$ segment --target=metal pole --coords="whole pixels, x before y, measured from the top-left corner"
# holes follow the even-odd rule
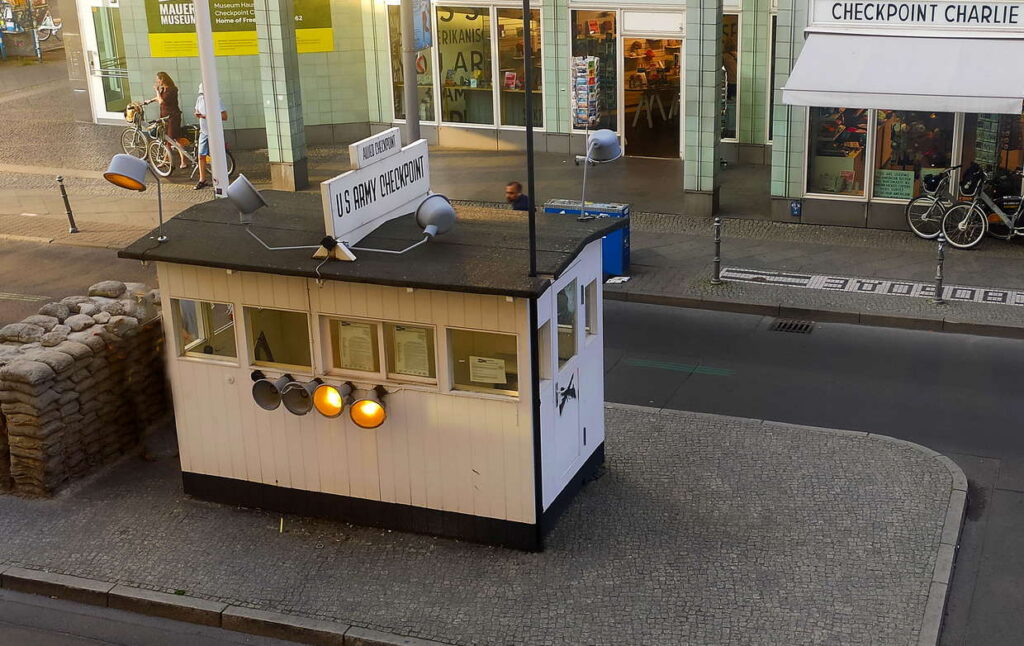
[[[421,139],[418,107],[419,103],[416,67],[417,52],[415,48],[414,15],[413,0],[401,0],[400,14],[402,39],[403,99],[409,140],[409,144]]]
[[[937,262],[935,280],[935,297],[932,301],[938,305],[947,304],[943,297],[943,273],[944,251],[946,240],[943,232],[941,230],[938,237],[937,254]]]
[[[69,233],[73,234],[80,232],[76,225],[64,183],[64,179],[61,175],[56,177],[66,210],[66,214],[69,222]]]
[[[194,0],[195,21],[198,44],[199,61],[205,99],[209,145],[211,160],[211,173],[215,197],[225,197],[229,181],[223,123],[221,119],[222,105],[220,99],[218,77],[213,46],[209,0]]]
[[[534,156],[533,107],[533,76],[531,24],[531,11],[530,0],[523,0],[524,75],[526,147],[528,216],[530,267],[529,277],[537,276],[536,247],[536,210],[534,176]]]
[[[722,284],[721,273],[721,246],[722,218],[719,216],[715,216],[713,225],[714,237],[713,277],[712,275],[711,284],[716,285]]]
[[[29,24],[32,35],[32,40],[36,57],[39,62],[42,62],[42,56],[41,47],[39,41],[33,3],[32,0],[27,0],[27,4],[29,19]]]

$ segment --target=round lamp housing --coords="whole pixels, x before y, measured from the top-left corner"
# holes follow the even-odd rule
[[[340,416],[344,410],[347,404],[351,402],[351,393],[353,388],[351,383],[345,383],[339,387],[329,384],[320,384],[313,393],[313,405],[320,414],[328,418],[336,418]]]
[[[148,164],[145,160],[123,153],[116,155],[112,158],[107,170],[103,173],[103,177],[108,181],[117,186],[131,190],[140,191],[146,191],[146,183],[145,178]]]
[[[242,173],[227,187],[226,196],[244,218],[245,218],[260,208],[267,206],[267,203],[260,193]]]
[[[373,429],[381,426],[387,417],[386,409],[382,399],[386,392],[382,387],[378,386],[372,390],[360,392],[355,398],[354,402],[350,407],[350,417],[357,426],[366,429]]]
[[[256,380],[252,388],[252,396],[255,403],[262,408],[269,411],[276,410],[280,405],[282,401],[282,394],[284,390],[293,380],[292,375],[286,374],[275,380],[264,377]]]
[[[318,377],[308,382],[291,382],[284,389],[282,393],[281,400],[287,410],[293,414],[301,416],[306,414],[314,407],[313,394],[316,390],[323,382]]]
[[[600,163],[612,161],[619,158],[622,153],[618,135],[611,130],[605,129],[595,131],[588,136],[588,153],[587,157],[591,161]]]
[[[440,194],[431,194],[418,207],[415,214],[417,225],[424,229],[424,233],[432,237],[449,232],[454,225],[456,217],[454,209],[447,197]]]

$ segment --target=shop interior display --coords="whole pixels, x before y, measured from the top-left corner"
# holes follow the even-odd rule
[[[572,45],[574,92],[581,71],[577,69],[577,58],[596,57],[596,81],[591,88],[591,100],[597,108],[596,118],[590,125],[590,129],[617,129],[617,115],[616,50],[617,46],[616,35],[615,11],[573,11],[573,41]],[[580,122],[577,112],[580,108],[574,108],[574,128],[586,128],[585,120]]]
[[[831,108],[811,108],[811,135],[812,153],[809,157],[808,180],[808,191],[813,192],[858,195],[863,194],[864,178],[864,155],[866,144],[868,121],[868,111],[863,109]]]
[[[501,123],[505,125],[525,126],[525,66],[524,61],[522,9],[498,9],[498,50],[499,81],[501,85]],[[531,37],[533,112],[533,125],[540,128],[543,124],[542,67],[541,38],[539,11],[531,10]]]
[[[911,199],[921,194],[921,181],[925,175],[940,172],[951,165],[954,124],[954,115],[950,113],[913,112],[878,110],[877,115],[878,130],[876,135],[877,167],[873,192],[875,198]]]
[[[679,157],[680,102],[682,41],[667,39],[625,38],[623,59],[625,136],[627,150],[630,155],[660,157]]]

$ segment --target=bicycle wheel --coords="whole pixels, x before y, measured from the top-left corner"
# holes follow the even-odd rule
[[[942,221],[949,204],[942,200],[930,195],[922,195],[910,201],[906,206],[905,213],[909,227],[917,236],[926,239],[933,239],[937,237],[942,229]]]
[[[159,141],[153,141],[149,144],[148,153],[148,159],[156,174],[163,178],[169,177],[173,172],[175,166],[172,155],[163,142]]]
[[[132,127],[126,129],[122,132],[121,139],[122,148],[125,153],[141,159],[147,158],[147,140],[144,134],[136,128]]]
[[[954,247],[962,249],[968,249],[978,244],[984,236],[988,227],[987,217],[981,209],[969,204],[960,204],[948,210],[942,221],[942,229],[948,242]]]
[[[236,164],[235,159],[229,150],[227,150],[227,169],[229,178],[235,174],[236,168]]]
[[[52,32],[49,27],[40,27],[36,29],[37,33],[37,37],[39,42],[44,42],[49,39]]]

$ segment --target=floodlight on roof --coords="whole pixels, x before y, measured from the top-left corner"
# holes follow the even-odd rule
[[[267,202],[260,193],[244,175],[240,174],[228,187],[226,191],[226,196],[239,212],[240,220],[243,224],[251,224],[252,220],[251,215],[260,208],[267,206]]]
[[[156,239],[158,243],[166,242],[168,238],[163,232],[162,191],[160,178],[150,167],[148,162],[130,155],[122,153],[113,156],[107,170],[103,173],[103,177],[111,183],[122,188],[141,192],[146,190],[146,172],[149,168],[157,182],[158,208],[159,225],[158,234]]]

